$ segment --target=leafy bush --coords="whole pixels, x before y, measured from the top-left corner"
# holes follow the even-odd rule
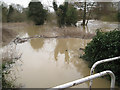
[[[66,24],[69,25],[73,25],[71,24],[75,25],[76,24],[78,20],[78,15],[77,17],[78,14],[76,8],[72,7],[74,6],[69,6],[69,7],[66,13]]]
[[[53,7],[56,12],[58,8],[58,7],[56,3],[57,2],[53,2]]]
[[[13,64],[12,59],[9,59],[9,61],[5,61],[5,59],[1,59],[3,60],[2,63],[2,67],[1,65],[2,71],[2,80],[1,78],[2,84],[2,88],[15,88],[15,86],[13,82],[15,81],[10,81],[6,79],[6,74],[7,76],[10,72],[10,71],[7,66],[9,64]]]
[[[88,61],[89,61],[90,67],[97,61],[99,60],[115,57],[120,56],[120,31],[118,30],[116,30],[108,32],[100,32],[98,29],[97,34],[90,43],[86,46],[85,50],[85,54],[83,56],[84,59]],[[116,77],[116,81],[120,87],[120,59],[115,61],[105,63],[97,66],[96,69],[97,73],[98,72],[106,70],[110,70],[114,72],[112,73],[114,73]]]
[[[57,20],[59,27],[67,25],[67,26],[74,25],[76,25],[74,24],[78,21],[78,17],[77,19],[78,15],[77,10],[76,10],[74,6],[73,6],[67,2],[64,2],[64,4],[59,6],[60,7],[56,7],[58,6],[54,1],[53,3],[54,11],[56,12],[57,16]]]
[[[59,27],[66,25],[64,24],[66,24],[66,20],[67,16],[66,18],[66,13],[68,9],[68,2],[65,2],[64,5],[60,5],[58,9],[57,10],[56,15],[57,13],[57,18],[58,22],[57,20]]]
[[[0,8],[2,8],[2,22],[7,22],[7,15],[8,9],[2,5],[1,4]]]
[[[16,5],[12,6],[14,5],[9,5],[9,8],[6,7],[8,6],[6,6],[2,4],[3,5],[0,5],[1,10],[2,8],[2,22],[22,22],[27,20],[27,16],[26,18],[27,14],[26,16],[27,8],[22,8],[24,7],[20,6],[22,10],[22,11],[18,8],[20,7]],[[18,9],[19,9],[19,10],[18,11]]]
[[[44,24],[45,19],[46,21],[47,12],[44,8],[43,10],[43,4],[42,6],[41,2],[30,2],[29,4],[28,17],[35,22],[36,25],[40,25]]]
[[[12,6],[13,5],[10,5],[9,10],[7,16],[7,22],[13,21],[11,17],[13,15],[14,9]]]

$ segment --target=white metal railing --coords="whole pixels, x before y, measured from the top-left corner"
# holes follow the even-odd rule
[[[93,65],[90,71],[90,75],[93,75],[94,73],[95,67],[98,65],[103,63],[112,61],[120,59],[120,56],[112,58],[111,58],[98,61],[95,63]],[[89,83],[91,89],[92,85],[92,80],[90,80],[90,85]]]
[[[73,81],[65,84],[54,87],[48,90],[56,90],[68,88],[74,86],[85,82],[93,79],[107,75],[110,75],[111,77],[111,88],[112,90],[115,86],[115,76],[113,72],[109,70],[105,71],[89,76],[88,76],[84,78]]]

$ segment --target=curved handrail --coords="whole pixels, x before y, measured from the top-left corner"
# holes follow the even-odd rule
[[[108,62],[120,59],[120,56],[112,58],[111,58],[98,61],[95,63],[93,65],[90,71],[90,75],[93,75],[94,74],[94,70],[97,65],[105,62]],[[89,85],[91,89],[92,84],[92,80],[90,80],[90,84]]]
[[[106,75],[110,75],[111,77],[111,89],[114,88],[115,84],[115,76],[113,72],[109,70],[105,71],[89,76],[88,76],[84,78],[73,81],[65,84],[54,87],[48,90],[56,90],[68,88],[82,83],[96,78]]]

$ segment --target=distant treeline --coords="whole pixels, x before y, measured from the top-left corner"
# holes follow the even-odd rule
[[[64,4],[58,6],[56,2],[54,0],[53,3],[53,8],[55,12],[49,12],[48,7],[46,10],[44,6],[40,1],[38,2],[30,2],[27,8],[23,8],[21,5],[17,4],[8,5],[4,3],[0,6],[2,9],[2,22],[22,22],[30,20],[34,22],[37,25],[43,25],[45,21],[49,22],[50,21],[57,21],[57,23],[60,27],[62,26],[66,26],[75,25],[77,21],[82,20],[83,20],[83,18],[87,25],[87,23],[89,19],[93,19],[107,21],[120,21],[120,12],[118,12],[118,3],[116,2],[85,2],[87,3],[83,2],[64,2]]]
[[[18,4],[7,5],[7,4],[3,2],[4,3],[0,5],[0,7],[2,10],[2,22],[18,22],[33,21],[36,25],[40,25],[44,24],[44,21],[48,19],[49,20],[51,20],[47,18],[47,16],[51,16],[52,17],[51,15],[53,14],[49,13],[48,12],[46,9],[45,10],[42,4],[40,3],[42,2],[30,2],[28,7],[26,8],[25,8]]]
[[[93,19],[107,21],[118,21],[118,17],[120,17],[120,13],[118,13],[118,2],[86,2],[86,19]],[[75,2],[75,6],[79,8],[78,12],[80,13],[78,13],[79,19],[83,19],[83,17],[82,17],[84,14],[84,6],[85,8],[84,2],[78,3],[80,2]]]
[[[76,24],[78,20],[78,13],[76,8],[71,4],[67,2],[65,2],[62,6],[61,4],[58,8],[58,4],[57,6],[56,2],[53,2],[53,7],[55,12],[57,16],[57,20],[59,27],[64,26],[76,25]]]
[[[11,5],[7,6],[6,4],[2,4],[0,7],[2,8],[2,22],[23,22],[27,20],[27,8],[23,8],[22,6],[18,5]]]

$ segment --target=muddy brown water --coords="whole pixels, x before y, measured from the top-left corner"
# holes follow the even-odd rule
[[[89,75],[90,70],[88,67],[88,63],[83,60],[79,58],[80,54],[84,53],[78,49],[81,47],[83,49],[90,40],[84,40],[77,38],[69,38],[65,39],[32,39],[28,42],[18,45],[17,44],[17,49],[19,49],[22,54],[21,61],[23,62],[17,61],[16,64],[21,64],[21,66],[17,65],[16,65],[12,68],[13,72],[12,74],[14,78],[16,76],[17,78],[15,83],[24,85],[23,86],[23,87],[28,88],[46,88],[53,87],[57,85],[63,84],[68,82],[82,78]],[[94,81],[93,87],[96,88],[100,87],[109,88],[110,86],[110,81],[100,78],[95,80]],[[88,82],[86,82],[75,87],[84,88],[88,87]]]
[[[82,78],[88,76],[90,72],[90,68],[88,67],[88,63],[80,58],[79,58],[83,53],[84,52],[78,49],[81,48],[85,48],[85,47],[91,40],[91,39],[71,38],[46,38],[48,39],[42,38],[34,38],[24,43],[20,44],[17,45],[16,48],[20,52],[22,53],[21,60],[16,61],[16,62],[11,69],[12,71],[8,77],[15,77],[17,78],[14,83],[14,84],[19,85],[19,84],[23,86],[21,87],[28,88],[48,88],[63,84],[68,82]],[[19,36],[22,37],[26,37],[33,36],[37,34],[44,33],[47,31],[45,30],[41,31],[40,29],[41,28],[37,26],[35,27],[31,26],[26,28],[24,28],[26,29],[18,32],[20,32]],[[110,86],[110,81],[107,80],[103,78],[97,78],[99,79],[95,79],[92,86],[94,88],[109,88]],[[89,86],[89,82],[86,82],[84,83],[73,87],[80,88],[88,88]],[[108,31],[109,25],[107,26],[105,26],[107,29],[104,28],[104,31]],[[95,32],[95,29],[94,31],[90,30],[86,29],[85,30],[87,34],[88,30],[90,32]],[[91,21],[90,25],[95,22],[93,21]],[[115,23],[116,27],[113,28],[117,28],[117,23],[116,25]],[[54,35],[57,33],[51,33]],[[110,23],[111,27],[113,26]],[[92,26],[95,27],[95,25]]]

